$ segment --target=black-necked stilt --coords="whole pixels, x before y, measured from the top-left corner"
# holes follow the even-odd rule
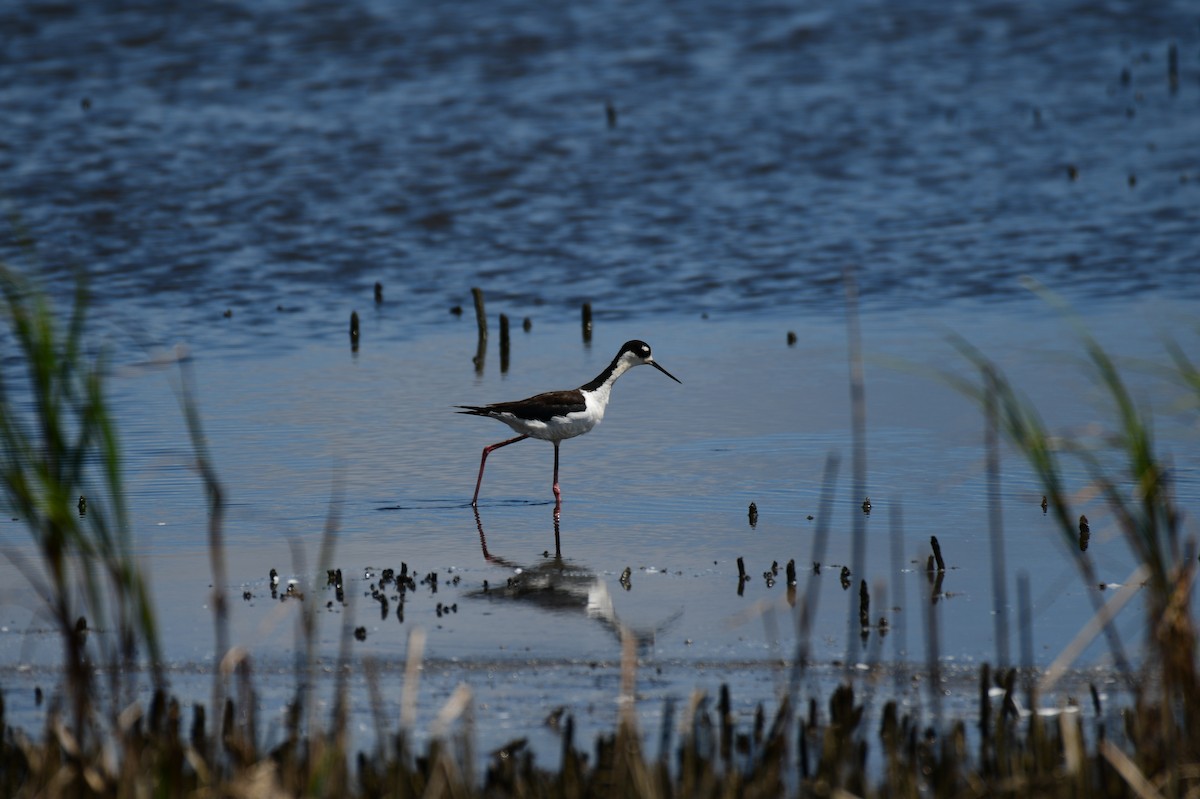
[[[609,365],[593,380],[577,389],[544,393],[523,400],[479,406],[458,406],[462,413],[493,418],[505,423],[521,435],[484,448],[472,504],[476,506],[488,454],[498,448],[532,437],[552,442],[554,446],[554,467],[553,490],[557,505],[562,500],[558,480],[559,446],[562,440],[587,433],[602,421],[614,382],[629,369],[644,364],[653,366],[676,382],[681,382],[653,359],[649,345],[639,340],[632,340],[625,343]]]

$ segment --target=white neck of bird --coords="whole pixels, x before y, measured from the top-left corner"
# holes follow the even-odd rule
[[[617,379],[632,367],[643,362],[630,352],[624,352],[619,355],[593,380],[581,387],[582,390],[601,392],[606,396]]]

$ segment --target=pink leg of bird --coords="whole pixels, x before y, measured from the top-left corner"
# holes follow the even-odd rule
[[[558,476],[559,468],[559,449],[560,441],[553,441],[554,447],[554,463],[553,486],[553,492],[556,498],[556,508],[561,505],[561,495]]]
[[[477,506],[477,502],[485,467],[486,461],[489,453],[494,450],[505,446],[528,438],[528,435],[522,435],[485,447],[482,452],[481,463],[474,495],[471,504],[473,507]]]

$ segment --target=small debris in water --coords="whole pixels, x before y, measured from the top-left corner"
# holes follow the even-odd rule
[[[35,706],[40,707],[43,701],[43,692],[40,686],[35,686]]]
[[[367,636],[367,632],[365,626],[360,626],[355,629],[354,633],[355,637],[358,641],[365,641]]]
[[[811,515],[807,515],[806,519],[811,522],[814,518],[814,516],[810,514]]]
[[[377,305],[383,303],[383,287],[381,282],[376,282],[374,285],[374,299]]]
[[[863,513],[868,514],[870,513],[872,508],[872,504],[869,497],[866,497],[862,504],[862,509]]]
[[[1086,515],[1081,515],[1079,518],[1078,529],[1079,527],[1079,533],[1082,535],[1090,532],[1090,526]]]
[[[455,305],[450,308],[450,313],[455,316],[460,317],[463,315],[463,308],[459,305]]]
[[[619,579],[619,581],[623,588],[627,591],[631,590],[631,574],[632,572],[631,567],[626,566]]]
[[[843,589],[848,590],[851,584],[851,571],[847,566],[843,566],[840,573],[840,581]]]
[[[231,318],[233,314],[232,309],[226,309],[223,314],[224,318]]]
[[[1137,184],[1137,179],[1136,174],[1130,173],[1128,177],[1128,184],[1130,188],[1135,188]]]
[[[1069,164],[1067,167],[1067,172],[1069,180],[1073,182],[1078,180],[1079,174],[1077,166],[1073,164]]]
[[[610,129],[617,127],[618,117],[617,112],[611,101],[606,101],[605,105],[605,109],[607,124]]]
[[[85,496],[80,495],[77,505],[79,515],[82,517],[86,515],[87,502]]]
[[[787,345],[790,347],[794,346],[797,342],[797,334],[793,331],[788,331],[786,337]]]
[[[251,601],[253,597],[251,590],[244,590],[242,596],[244,601]]]
[[[1090,526],[1085,515],[1081,515],[1079,521],[1079,533],[1078,544],[1081,552],[1086,552],[1090,541]]]
[[[524,317],[522,325],[523,329],[526,333],[530,332],[532,326],[532,322],[530,317]]]
[[[821,570],[821,565],[818,561],[814,561],[812,566],[813,574],[819,575]]]
[[[786,578],[788,586],[795,586],[797,582],[795,563],[794,559],[790,559],[786,566]]]
[[[758,519],[758,510],[755,502],[751,502],[748,511],[749,523],[752,529],[756,527]]]
[[[1044,514],[1047,512],[1048,506],[1048,502],[1047,497],[1043,494],[1041,502],[1041,508]]]
[[[584,343],[591,343],[593,327],[592,320],[592,309],[590,303],[586,302],[582,305],[581,313],[582,333]]]
[[[350,318],[350,326],[349,331],[353,351],[357,351],[360,333],[359,328],[359,320],[357,312],[353,311]]]

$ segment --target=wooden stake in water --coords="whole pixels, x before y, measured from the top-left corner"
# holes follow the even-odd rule
[[[356,352],[358,348],[360,332],[359,323],[359,319],[356,311],[351,313],[349,332],[352,350]]]
[[[488,334],[484,299],[482,289],[474,286],[471,290],[475,307],[478,330],[477,350],[473,360],[477,373],[482,374],[486,357],[486,346]]]
[[[941,552],[940,545],[935,535],[931,537],[930,541],[937,567],[938,572],[945,572],[945,563]]]
[[[592,309],[590,303],[585,302],[582,306],[581,314],[582,332],[583,341],[590,344],[592,337]]]
[[[870,626],[870,599],[868,587],[865,579],[860,580],[859,603],[859,615],[860,629],[867,630]]]
[[[504,314],[499,315],[500,329],[500,369],[502,374],[507,372],[509,367],[510,353],[510,345],[509,318]]]

